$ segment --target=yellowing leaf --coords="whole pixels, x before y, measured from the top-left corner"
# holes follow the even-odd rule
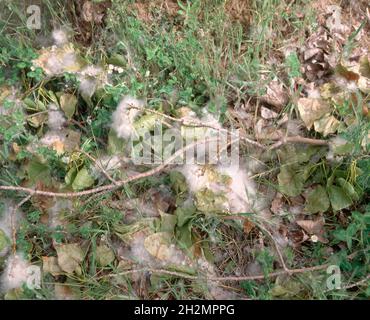
[[[89,173],[85,166],[78,172],[72,184],[72,188],[76,191],[85,189],[92,186],[94,183],[94,179]]]
[[[110,264],[114,261],[115,257],[114,252],[106,245],[101,245],[96,248],[96,255],[97,263],[102,267],[104,267]]]
[[[325,116],[320,119],[315,121],[314,123],[314,127],[315,131],[323,134],[323,136],[327,136],[328,135],[336,132],[340,124],[340,122],[333,116],[329,114],[326,114]]]
[[[153,256],[158,259],[163,261],[167,261],[171,259],[172,252],[171,247],[171,234],[167,232],[158,232],[160,233],[155,233],[147,237],[144,242],[144,246],[147,251]]]
[[[64,112],[68,119],[71,119],[75,112],[76,111],[77,99],[74,95],[70,94],[63,94],[60,98],[60,106],[61,108]]]
[[[81,270],[79,264],[83,261],[84,255],[82,250],[78,244],[64,244],[56,247],[56,249],[58,257],[58,263],[61,269],[65,272],[70,274],[76,271],[77,273]]]
[[[60,267],[58,263],[58,258],[56,257],[48,257],[44,256],[46,257],[42,257],[43,265],[43,272],[52,274],[53,276],[57,276],[63,273],[63,271]]]
[[[160,232],[149,235],[144,241],[144,247],[152,256],[161,261],[165,264],[169,266],[183,268],[189,267],[190,263],[190,259],[177,247],[172,242],[172,237],[171,233],[167,232]]]
[[[328,113],[332,110],[331,109],[328,103],[321,99],[305,98],[300,98],[298,101],[298,108],[301,118],[304,122],[307,128],[310,129],[313,125],[315,121],[319,119],[327,113]]]
[[[10,244],[10,239],[6,236],[5,232],[1,229],[0,230],[0,258],[4,252],[5,254],[8,248]]]

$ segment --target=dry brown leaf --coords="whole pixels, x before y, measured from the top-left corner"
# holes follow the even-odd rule
[[[275,112],[267,108],[262,106],[261,109],[261,117],[268,120],[269,119],[274,119],[278,117],[278,113]]]
[[[52,274],[53,276],[57,276],[62,274],[63,272],[59,265],[58,264],[58,258],[56,257],[50,257],[44,256],[46,257],[42,257],[43,265],[43,272]]]
[[[61,269],[65,272],[70,274],[76,271],[78,274],[80,270],[80,267],[79,265],[83,260],[84,255],[82,250],[78,244],[64,244],[56,246],[56,249],[58,257],[58,263]]]
[[[329,114],[326,115],[320,119],[315,121],[314,124],[314,128],[316,132],[322,133],[324,137],[328,135],[336,132],[340,124],[340,122],[333,116]]]
[[[307,128],[307,129],[311,129],[315,121],[319,119],[327,113],[331,112],[331,108],[328,103],[321,99],[309,98],[300,98],[298,101],[298,108],[301,118],[304,122]]]
[[[60,283],[56,283],[54,287],[55,298],[58,300],[73,300],[77,299],[77,297],[75,293],[73,291],[71,287],[65,284]]]
[[[255,224],[250,221],[251,220],[245,219],[243,225],[243,229],[246,234],[248,234],[254,229],[255,225]]]
[[[328,241],[325,236],[325,231],[324,227],[325,225],[325,221],[323,217],[319,217],[315,220],[299,220],[295,222],[306,232],[310,235],[313,236],[317,236],[318,240],[323,243],[328,243]]]
[[[286,90],[287,89],[284,89],[283,85],[276,80],[273,80],[267,87],[267,89],[266,94],[261,97],[261,100],[266,103],[275,107],[278,112],[282,110],[288,102],[289,100],[289,96]]]

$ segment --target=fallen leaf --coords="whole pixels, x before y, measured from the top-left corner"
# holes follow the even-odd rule
[[[295,222],[306,232],[310,235],[314,235],[317,236],[318,240],[323,243],[328,243],[328,241],[325,236],[325,228],[324,230],[325,221],[323,217],[319,217],[315,220],[299,220]]]
[[[281,111],[289,101],[289,97],[286,90],[284,89],[283,84],[276,80],[275,80],[271,82],[270,82],[267,87],[266,94],[261,97],[261,100],[268,104],[273,106],[275,107],[277,111]]]
[[[358,74],[349,70],[342,65],[340,64],[338,64],[335,70],[336,73],[340,76],[344,78],[348,81],[358,81],[360,77]]]
[[[115,256],[113,251],[106,245],[101,245],[96,247],[96,255],[97,263],[100,265],[98,266],[104,267],[111,264],[115,259]]]
[[[56,257],[50,257],[44,256],[46,257],[42,257],[43,267],[43,272],[52,274],[53,276],[57,276],[62,274],[63,272],[58,263],[58,258]]]
[[[340,124],[340,122],[333,116],[329,114],[324,115],[321,119],[315,121],[314,124],[314,128],[316,132],[322,133],[324,137],[330,134],[332,134],[336,132]]]
[[[278,117],[278,113],[275,112],[267,108],[262,106],[261,109],[261,117],[268,120],[269,119],[274,119]]]
[[[90,1],[85,1],[82,7],[82,18],[87,22],[94,22],[98,24],[102,23],[102,20],[104,16],[104,13],[99,12],[99,7],[94,3]]]
[[[54,286],[54,288],[55,298],[58,300],[75,300],[78,298],[74,292],[71,287],[66,284],[58,283],[57,282]]]
[[[308,130],[309,128],[310,130],[316,120],[318,120],[326,114],[330,112],[332,110],[331,109],[328,103],[321,99],[309,98],[300,98],[298,101],[298,108],[301,118],[304,122]]]
[[[303,172],[297,171],[295,167],[286,165],[281,167],[280,172],[278,176],[278,180],[280,189],[281,192],[289,196],[293,197],[297,196],[302,192],[304,184],[304,177]]]
[[[61,269],[65,272],[70,274],[74,272],[80,273],[80,263],[83,261],[84,255],[82,250],[78,244],[63,244],[61,245],[56,246],[57,256],[58,254],[58,263]]]
[[[352,199],[348,196],[343,188],[333,185],[327,188],[331,205],[334,211],[338,211],[348,207],[352,204]]]
[[[81,58],[77,54],[74,49],[72,45],[69,44],[62,47],[54,48],[55,47],[48,48],[41,50],[39,57],[33,61],[34,66],[42,68],[48,76],[53,76],[61,74],[65,72],[77,72],[81,70],[83,64]]]
[[[167,232],[160,232],[149,235],[144,241],[144,247],[149,253],[151,255],[164,263],[168,265],[180,266],[188,267],[190,263],[190,259],[178,248],[172,242],[172,237],[171,233]]]
[[[71,119],[76,111],[77,99],[74,95],[70,94],[63,94],[60,98],[60,106],[61,108],[64,112],[68,119]]]
[[[89,173],[86,167],[83,167],[77,174],[72,184],[72,188],[76,191],[85,189],[92,186],[93,185],[95,180],[94,179]]]
[[[8,250],[9,245],[10,247],[10,239],[6,236],[5,232],[1,229],[0,230],[0,257],[2,257]]]
[[[330,202],[326,191],[324,187],[320,185],[319,185],[312,191],[311,191],[307,197],[305,211],[309,213],[313,213],[324,212],[329,209],[330,205]]]
[[[243,225],[243,227],[244,233],[248,234],[255,228],[255,224],[250,221],[251,220],[245,219]]]

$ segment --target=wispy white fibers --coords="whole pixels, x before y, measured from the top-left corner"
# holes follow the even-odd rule
[[[59,109],[55,104],[51,103],[49,106],[48,119],[48,126],[50,130],[61,130],[63,126],[66,122],[66,118],[64,117],[64,113],[60,110]]]
[[[52,37],[55,45],[60,46],[62,46],[68,43],[69,42],[69,38],[67,33],[65,30],[61,29],[54,29],[52,33]]]
[[[256,201],[256,188],[254,182],[249,176],[247,170],[241,165],[232,165],[202,166],[194,164],[186,164],[177,169],[177,170],[181,172],[186,179],[187,184],[191,193],[195,194],[204,189],[208,189],[216,193],[222,193],[228,201],[219,209],[224,209],[231,213],[238,213],[250,211]]]
[[[5,263],[5,267],[0,279],[0,291],[5,293],[13,289],[21,288],[24,283],[26,283],[29,276],[28,272],[29,272],[30,263],[25,259],[21,253],[17,253],[9,257]]]
[[[119,138],[129,139],[134,132],[134,121],[142,112],[141,110],[130,108],[131,106],[136,107],[143,108],[145,104],[142,100],[139,100],[130,96],[125,96],[121,101],[112,116],[112,127],[115,132]]]

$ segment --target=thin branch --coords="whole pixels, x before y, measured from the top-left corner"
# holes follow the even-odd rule
[[[243,136],[241,136],[237,133],[230,131],[230,130],[205,123],[197,119],[181,119],[170,116],[167,115],[162,113],[155,110],[145,108],[132,105],[130,105],[130,108],[137,109],[143,111],[152,113],[160,116],[169,120],[171,120],[179,123],[184,126],[191,127],[203,127],[212,129],[221,132],[229,133],[230,134],[236,136],[241,139],[250,144],[262,149],[266,150],[268,148],[267,147],[255,141]]]
[[[33,195],[38,195],[48,197],[70,198],[74,198],[93,194],[98,193],[105,191],[111,191],[119,188],[131,182],[154,175],[162,171],[180,156],[182,156],[186,150],[192,148],[196,145],[219,141],[221,140],[218,138],[211,138],[213,139],[206,138],[206,139],[192,143],[177,151],[162,164],[150,170],[128,178],[118,181],[117,180],[117,184],[114,183],[78,192],[52,192],[22,187],[10,186],[0,186],[0,190],[9,191],[18,191],[27,193]]]
[[[322,146],[326,146],[330,143],[326,140],[316,139],[307,138],[299,136],[294,136],[290,137],[285,137],[278,139],[280,140],[268,148],[271,150],[278,148],[283,145],[285,144],[292,143],[297,143],[313,145]]]
[[[122,276],[136,273],[147,272],[157,274],[162,274],[169,275],[190,280],[221,281],[236,281],[259,280],[263,280],[267,278],[277,277],[277,276],[289,274],[297,274],[307,272],[317,271],[325,269],[330,265],[328,264],[311,267],[295,269],[290,269],[289,271],[283,270],[276,271],[265,275],[243,276],[231,276],[219,277],[209,276],[211,277],[203,276],[194,276],[180,272],[170,271],[163,269],[156,269],[146,268],[130,270],[122,272],[115,274],[108,275],[109,277],[113,277],[118,275]]]
[[[96,165],[102,172],[113,184],[118,185],[118,181],[114,180],[109,174],[103,167],[99,162],[99,161],[92,156],[90,155],[86,152],[80,149],[78,151],[82,153],[92,161],[96,164]]]
[[[367,275],[365,278],[355,283],[347,285],[341,288],[341,289],[345,289],[345,290],[360,286],[367,284],[367,283],[370,279],[370,275]]]
[[[277,243],[274,237],[267,228],[258,223],[257,226],[263,230],[264,232],[268,234],[268,235],[271,239],[274,244],[277,253],[282,266],[285,271],[290,274],[291,272],[291,270],[287,267],[284,259],[278,244]]]

